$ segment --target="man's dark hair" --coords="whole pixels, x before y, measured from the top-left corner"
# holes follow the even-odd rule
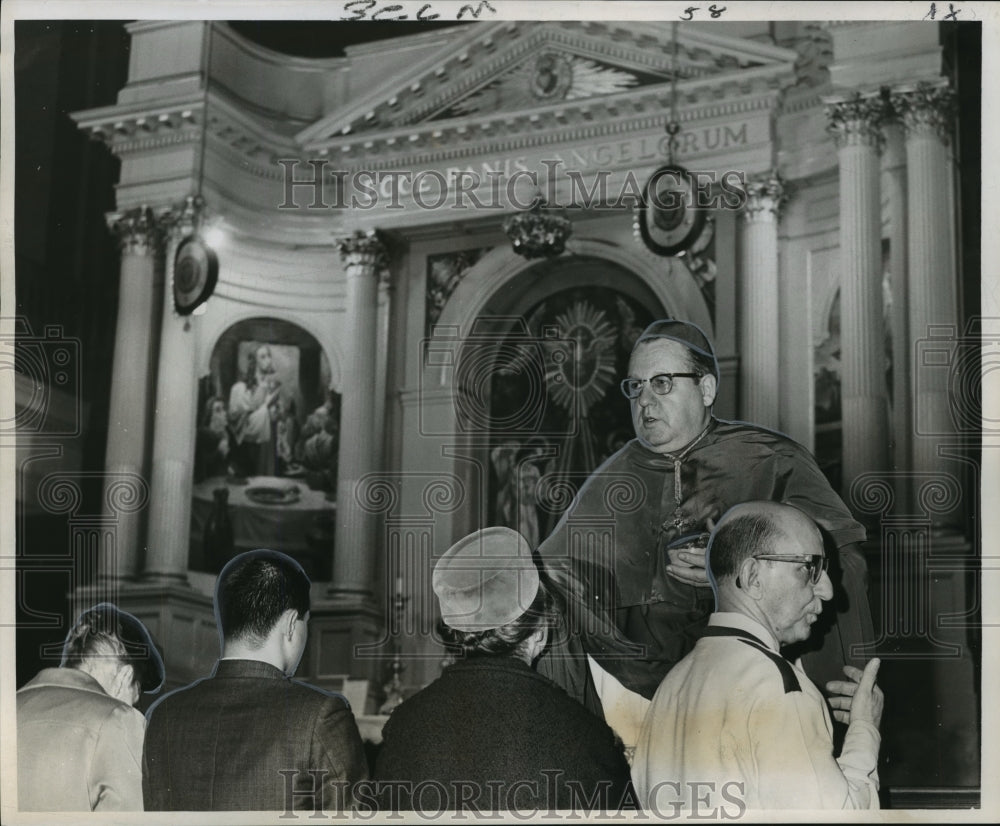
[[[269,550],[258,550],[244,553],[231,560],[219,575],[215,597],[217,622],[224,640],[242,640],[254,645],[261,645],[283,613],[293,608],[300,619],[310,610],[310,580],[299,563],[285,554]]]
[[[737,515],[722,523],[713,534],[708,544],[708,557],[712,576],[717,583],[724,578],[736,576],[742,563],[756,553],[766,552],[783,533],[772,516],[750,512]]]

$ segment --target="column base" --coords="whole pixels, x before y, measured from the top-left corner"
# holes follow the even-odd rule
[[[344,586],[331,583],[326,590],[323,597],[342,606],[370,607],[374,598],[373,591],[369,588]]]
[[[140,578],[139,582],[143,584],[153,585],[178,586],[190,587],[190,584],[186,573],[153,571],[144,571]]]

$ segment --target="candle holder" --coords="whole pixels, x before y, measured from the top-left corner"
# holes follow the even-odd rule
[[[401,656],[401,645],[399,637],[407,599],[403,593],[401,581],[397,580],[395,593],[392,603],[392,611],[391,632],[393,636],[393,658],[389,665],[390,678],[383,687],[387,697],[379,709],[380,714],[388,715],[399,705],[403,702],[403,686],[400,676],[405,669]]]

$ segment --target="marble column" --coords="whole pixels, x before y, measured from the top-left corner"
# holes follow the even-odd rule
[[[914,410],[913,471],[926,473],[940,470],[941,461],[937,453],[937,446],[955,435],[950,406],[949,392],[954,373],[940,358],[959,337],[955,253],[955,222],[952,187],[952,158],[948,135],[954,103],[953,92],[946,87],[921,84],[911,90],[895,90],[892,96],[893,107],[901,115],[906,131],[907,192],[908,198],[909,331],[910,353],[914,355],[913,398]]]
[[[903,126],[898,122],[889,122],[883,126],[886,142],[882,161],[883,177],[888,214],[891,311],[890,318],[893,366],[892,383],[891,438],[893,449],[891,458],[894,471],[908,470],[911,462],[912,417],[911,380],[912,353],[909,335],[909,307],[907,229],[907,198],[906,165]],[[911,497],[907,476],[901,473],[895,477],[897,500],[904,509],[910,507]]]
[[[746,185],[747,196],[741,245],[740,317],[740,416],[747,421],[774,429],[779,429],[779,391],[780,371],[778,252],[778,225],[780,208],[784,199],[784,192],[781,180],[774,175],[760,179],[748,181]]]
[[[392,305],[393,288],[390,271],[386,267],[378,275],[377,304],[377,334],[375,380],[374,425],[375,441],[373,454],[375,467],[384,467],[386,446],[384,435],[387,417],[387,386],[390,340],[389,334]]]
[[[372,514],[363,507],[358,494],[359,483],[365,475],[376,469],[376,408],[378,325],[378,283],[380,274],[386,267],[386,248],[374,230],[342,239],[338,245],[346,271],[346,312],[344,316],[344,359],[338,463],[337,510],[332,580],[329,596],[347,602],[364,602],[371,599],[376,548]]]
[[[149,398],[149,373],[152,366],[150,331],[153,325],[156,274],[161,262],[164,240],[163,226],[149,207],[140,207],[124,213],[109,215],[108,223],[119,238],[121,253],[119,294],[108,419],[108,433],[105,459],[104,516],[113,524],[112,541],[105,543],[98,564],[100,579],[130,579],[138,575],[141,553],[141,510],[120,513],[112,507],[110,491],[124,475],[145,478],[144,462],[147,448],[147,418]]]
[[[885,371],[881,247],[880,153],[882,136],[879,128],[885,106],[882,97],[856,97],[828,105],[828,115],[839,155],[841,308],[841,371],[843,466],[843,490],[849,490],[853,480],[864,471],[886,470],[888,451],[888,409]]]
[[[168,583],[186,583],[187,576],[191,512],[191,496],[197,417],[197,372],[195,362],[196,329],[199,319],[193,316],[181,317],[175,312],[172,292],[174,256],[178,245],[191,232],[195,217],[189,209],[179,214],[168,245],[160,343],[152,460],[151,497],[147,558],[143,578],[150,581]]]

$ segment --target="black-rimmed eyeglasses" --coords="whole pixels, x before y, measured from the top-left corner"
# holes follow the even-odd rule
[[[647,380],[632,378],[625,378],[620,385],[622,392],[628,399],[633,400],[640,396],[643,386],[648,382],[654,393],[658,395],[666,395],[671,392],[675,378],[689,378],[700,380],[701,376],[696,373],[686,372],[688,373],[666,373],[656,375]]]
[[[828,570],[829,564],[829,558],[824,555],[775,555],[755,555],[754,558],[763,560],[787,562],[805,565],[809,576],[809,581],[813,584],[817,584],[821,578],[823,573]]]

